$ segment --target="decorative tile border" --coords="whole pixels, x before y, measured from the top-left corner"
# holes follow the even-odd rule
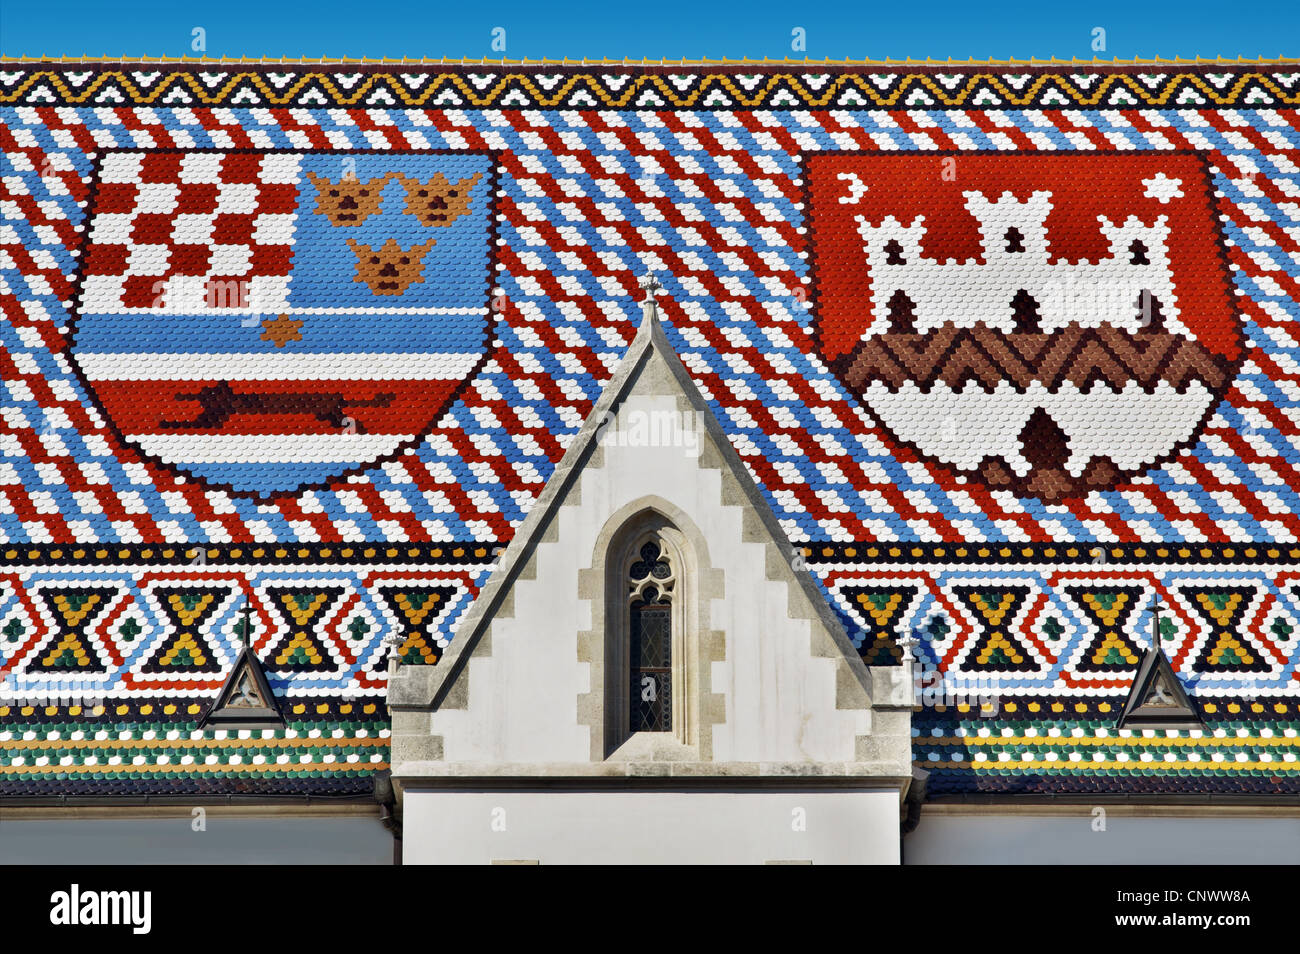
[[[105,105],[330,108],[345,107],[515,109],[963,109],[1197,107],[1282,107],[1300,104],[1300,74],[1234,64],[1193,67],[1170,63],[1107,68],[1091,66],[910,67],[884,66],[745,66],[684,68],[629,65],[628,69],[581,67],[460,67],[344,66],[328,70],[269,64],[158,65],[129,68],[105,64],[36,65],[0,63],[0,105]]]
[[[373,773],[388,768],[388,717],[381,700],[312,699],[283,704],[286,728],[266,731],[195,729],[199,716],[210,700],[181,697],[164,702],[111,702],[95,705],[17,705],[0,702],[0,798],[57,795],[227,794],[334,795],[370,793]]]

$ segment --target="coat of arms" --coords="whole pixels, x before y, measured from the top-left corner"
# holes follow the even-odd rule
[[[121,439],[155,463],[236,493],[267,496],[298,492],[368,467],[412,445],[428,432],[485,357],[489,329],[493,172],[490,157],[482,153],[240,151],[112,151],[101,159],[87,234],[70,358]]]
[[[1043,153],[895,154],[824,154],[808,160],[817,289],[816,335],[824,360],[894,439],[958,478],[1052,502],[1109,488],[1158,464],[1195,442],[1234,377],[1244,353],[1206,169],[1201,158],[1188,153]]]

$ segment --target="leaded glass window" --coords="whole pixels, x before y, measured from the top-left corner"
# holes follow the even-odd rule
[[[652,540],[642,544],[628,574],[629,596],[629,634],[630,714],[629,727],[631,732],[672,730],[672,593],[675,580],[673,570],[659,542]]]

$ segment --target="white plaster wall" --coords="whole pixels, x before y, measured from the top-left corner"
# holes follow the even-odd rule
[[[381,824],[377,811],[371,816],[317,818],[274,814],[229,816],[214,808],[208,811],[204,830],[195,832],[189,808],[170,816],[134,818],[77,817],[71,808],[65,818],[0,818],[0,865],[199,865],[302,864],[325,865],[388,865],[394,862],[394,838]]]
[[[529,762],[584,762],[590,759],[590,728],[577,722],[577,697],[588,690],[590,666],[578,661],[578,633],[590,629],[590,602],[577,599],[579,562],[573,539],[562,531],[559,543],[539,545],[535,554],[536,578],[515,583],[513,616],[499,616],[490,624],[491,653],[471,658],[467,673],[469,709],[442,709],[432,713],[432,733],[443,736],[443,758],[447,761]]]
[[[952,815],[923,812],[919,826],[903,840],[904,863],[911,865],[942,864],[1079,864],[1116,865],[1153,864],[1267,864],[1294,865],[1300,862],[1300,817],[1235,817],[1211,815],[1174,817],[1108,812],[1104,830],[1097,830],[1092,808],[1083,805],[1075,816],[994,815],[986,814]]]
[[[726,633],[726,660],[712,666],[712,692],[725,694],[727,722],[713,728],[714,761],[853,761],[856,736],[870,732],[870,711],[836,710],[836,659],[811,655],[810,622],[788,618],[787,584],[766,579],[764,544],[742,541],[742,507],[721,505],[722,475],[717,468],[701,469],[698,448],[710,438],[694,415],[695,434],[660,439],[652,446],[632,440],[638,415],[674,416],[678,408],[675,397],[637,394],[634,389],[603,439],[603,467],[589,466],[579,477],[579,505],[559,507],[556,529],[535,551],[536,579],[516,581],[513,617],[497,617],[491,627],[491,654],[469,661],[469,710],[440,710],[432,715],[432,732],[444,736],[444,760],[496,762],[590,761],[589,729],[577,722],[577,696],[590,690],[588,664],[578,662],[578,633],[592,628],[591,601],[577,599],[579,568],[590,568],[598,535],[615,512],[640,499],[658,496],[678,507],[695,523],[707,544],[709,561],[725,573],[725,597],[712,601],[710,626]]]
[[[543,864],[760,864],[772,861],[810,861],[823,864],[897,864],[899,860],[898,796],[893,791],[704,793],[698,792],[407,792],[404,812],[403,859],[405,864],[481,864],[496,861],[536,861]],[[806,830],[795,830],[801,819]]]

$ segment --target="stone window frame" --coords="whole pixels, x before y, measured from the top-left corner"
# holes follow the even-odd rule
[[[712,568],[703,534],[681,510],[661,498],[648,497],[625,506],[607,520],[596,541],[591,567],[580,572],[580,597],[591,601],[592,629],[579,635],[579,657],[590,665],[590,690],[579,698],[579,719],[592,727],[592,760],[603,761],[616,757],[657,760],[711,759],[713,723],[724,721],[722,700],[710,692],[710,664],[723,658],[723,637],[709,628],[709,600],[722,596],[722,572]],[[674,570],[672,666],[672,732],[630,732],[629,683],[630,614],[626,578],[642,544],[651,538],[661,546]]]
[[[664,590],[671,618],[670,687],[671,730],[658,734],[674,736],[682,745],[691,745],[690,678],[684,655],[688,652],[687,615],[693,588],[688,577],[685,538],[672,523],[653,510],[647,510],[638,515],[616,535],[610,552],[618,555],[608,562],[608,585],[606,594],[605,693],[606,737],[615,748],[632,737],[630,683],[631,609],[633,598],[628,589],[631,567],[641,559],[640,552],[645,543],[655,543],[672,571],[670,588]]]
[[[617,649],[628,651],[628,658],[616,667],[606,666],[609,672],[627,669],[629,676],[638,663],[631,643],[639,606],[644,610],[654,606],[665,608],[669,623],[667,700],[660,700],[660,713],[667,709],[668,729],[640,729],[636,731],[674,732],[681,716],[680,692],[677,683],[679,667],[673,665],[683,647],[684,615],[678,607],[678,586],[682,565],[678,548],[670,540],[676,529],[667,526],[652,528],[633,539],[623,561],[625,566],[623,594],[628,640]],[[618,734],[628,738],[638,709],[638,689],[629,678],[623,688],[627,695],[623,702],[629,729]],[[658,556],[639,579],[633,572],[639,563],[645,566],[645,551],[651,547]],[[661,564],[668,569],[665,577],[656,576],[653,570]],[[646,598],[652,591],[656,595],[651,599]],[[615,647],[608,647],[607,654]]]

